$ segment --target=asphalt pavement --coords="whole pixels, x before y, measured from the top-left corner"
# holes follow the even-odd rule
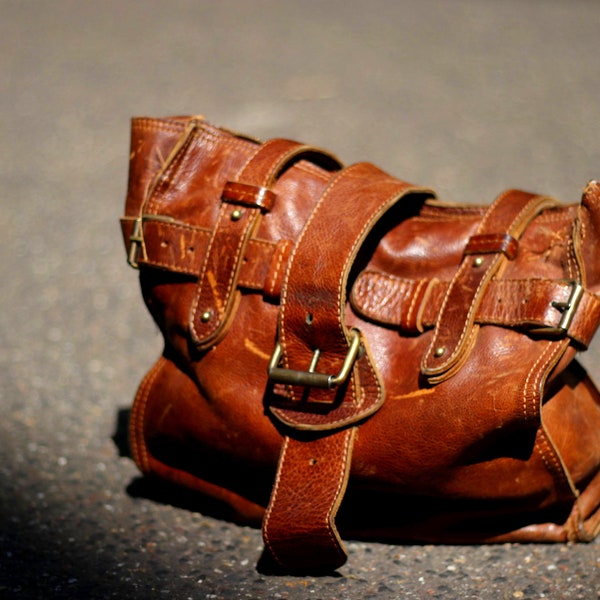
[[[349,562],[333,577],[267,576],[254,568],[262,549],[261,533],[199,512],[187,496],[142,480],[127,453],[122,432],[137,384],[161,350],[161,340],[142,303],[136,273],[126,265],[119,227],[127,180],[130,117],[202,113],[212,122],[262,138],[290,137],[330,149],[348,163],[367,159],[405,180],[435,188],[444,200],[488,203],[507,187],[519,187],[576,202],[587,180],[600,177],[600,3],[594,0],[383,0],[355,1],[199,0],[175,1],[0,0],[0,599],[176,598],[377,599],[600,598],[600,545],[423,546],[349,542]],[[600,339],[581,358],[588,371],[600,381]]]

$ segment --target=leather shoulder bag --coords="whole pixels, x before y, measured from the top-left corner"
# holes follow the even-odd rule
[[[462,543],[590,541],[600,530],[600,399],[597,389],[573,356],[588,346],[600,320],[600,183],[587,183],[580,204],[562,205],[548,196],[517,190],[504,191],[490,206],[442,203],[430,189],[400,181],[367,162],[344,167],[333,154],[283,138],[264,143],[211,125],[200,117],[164,118],[135,118],[132,123],[129,185],[122,228],[129,264],[139,269],[143,299],[165,338],[164,352],[142,381],[131,412],[130,437],[133,455],[142,472],[190,488],[229,508],[229,519],[262,526],[267,560],[284,571],[311,572],[334,570],[347,560],[341,537],[377,540]]]

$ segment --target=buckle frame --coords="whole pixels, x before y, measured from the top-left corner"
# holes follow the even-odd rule
[[[557,328],[566,334],[572,322],[579,305],[584,292],[584,288],[578,281],[573,280],[570,281],[571,287],[571,292],[567,303],[553,302],[552,306],[562,312],[562,315]]]
[[[322,373],[315,371],[321,352],[318,348],[313,355],[308,371],[303,371],[284,368],[278,366],[282,356],[283,351],[280,343],[278,341],[275,347],[267,369],[269,380],[274,383],[326,389],[333,389],[343,384],[348,378],[356,361],[361,356],[361,335],[358,329],[354,328],[349,331],[350,339],[349,348],[341,368],[337,375]]]
[[[130,266],[135,269],[139,269],[139,265],[138,258],[140,250],[144,244],[143,225],[145,221],[156,221],[166,223],[172,223],[176,221],[175,219],[169,216],[150,214],[143,214],[135,219],[132,231],[129,237],[129,245],[127,261]]]
[[[556,326],[551,326],[535,328],[532,332],[554,335],[566,335],[572,323],[584,293],[584,287],[577,280],[568,280],[564,281],[572,287],[569,296],[566,302],[552,301],[550,305],[561,313],[560,320]]]

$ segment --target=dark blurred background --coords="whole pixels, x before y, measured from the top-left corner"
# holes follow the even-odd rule
[[[598,598],[600,589],[599,546],[393,546],[350,542],[350,561],[335,578],[266,577],[254,570],[262,545],[260,533],[193,511],[189,501],[141,482],[123,444],[122,426],[139,380],[161,350],[161,340],[142,304],[135,273],[126,266],[118,224],[125,193],[129,148],[129,117],[203,113],[210,121],[263,138],[290,137],[330,149],[347,162],[369,160],[405,180],[434,187],[445,200],[489,203],[505,187],[520,187],[577,202],[586,180],[600,176],[600,62],[599,49],[600,3],[593,0],[371,0],[367,1],[183,0],[172,1],[0,0],[0,410],[0,598],[9,598],[495,598]],[[599,377],[597,343],[582,359],[589,371]]]

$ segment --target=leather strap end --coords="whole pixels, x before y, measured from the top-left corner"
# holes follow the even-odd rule
[[[282,449],[277,477],[263,525],[263,538],[271,558],[284,572],[307,573],[334,571],[346,563],[347,555],[334,521],[348,482],[355,428],[350,428],[311,441],[286,438]]]

